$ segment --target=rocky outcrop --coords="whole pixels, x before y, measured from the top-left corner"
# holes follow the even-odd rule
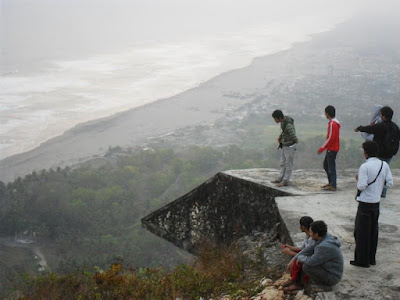
[[[286,196],[291,195],[284,191],[272,188],[262,184],[237,177],[222,171],[190,192],[142,219],[142,225],[151,232],[192,253],[196,251],[203,241],[219,243],[229,243],[249,234],[254,231],[262,232],[275,229],[277,239],[281,242],[291,242],[290,235],[281,217],[275,201],[275,196]]]
[[[396,185],[389,190],[387,198],[381,201],[380,225],[378,255],[379,260],[376,266],[362,270],[349,264],[350,260],[354,259],[354,219],[357,209],[357,204],[354,200],[354,192],[356,185],[355,175],[357,170],[349,169],[338,171],[338,190],[334,192],[321,191],[320,186],[326,183],[326,175],[324,170],[294,170],[290,186],[279,189],[271,185],[270,181],[278,176],[278,170],[270,169],[228,170],[218,174],[191,192],[145,218],[143,225],[163,237],[169,235],[172,241],[175,237],[174,228],[183,233],[189,243],[196,241],[190,238],[190,230],[205,238],[215,235],[223,241],[236,240],[240,248],[250,263],[255,262],[258,266],[263,263],[272,268],[280,264],[285,266],[283,257],[279,257],[281,253],[278,247],[278,241],[288,239],[288,229],[293,240],[298,244],[304,239],[304,233],[299,231],[299,219],[306,214],[317,220],[324,220],[328,225],[328,231],[341,239],[343,255],[345,260],[343,280],[329,290],[324,287],[308,284],[306,291],[300,290],[294,295],[290,295],[291,299],[307,299],[306,293],[316,299],[400,299],[400,272],[397,254],[400,250],[400,222],[398,216],[400,212],[400,188]],[[279,299],[282,295],[279,285],[271,279],[261,283],[264,289],[253,299]],[[234,224],[243,225],[243,236],[239,237],[239,231],[229,232],[237,227],[225,222],[223,228],[219,222],[213,220],[218,216],[217,212]],[[169,228],[161,227],[169,224],[168,214],[178,213],[177,221],[182,220],[186,227],[185,231],[176,224]],[[400,170],[391,169],[395,182],[400,182]],[[190,213],[197,208],[202,219]],[[244,234],[250,228],[254,230],[249,234]],[[230,295],[222,299],[234,299]],[[200,225],[191,227],[191,223]],[[257,232],[257,227],[264,228]],[[183,241],[177,239],[176,244]],[[200,229],[204,227],[204,234]]]

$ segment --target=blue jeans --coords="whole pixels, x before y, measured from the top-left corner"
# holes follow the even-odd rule
[[[323,164],[324,169],[327,174],[329,184],[336,189],[337,185],[337,181],[336,166],[336,161],[337,152],[329,150],[327,150]]]
[[[384,161],[389,165],[390,163],[392,158],[378,158],[382,161]],[[384,198],[386,197],[387,188],[383,188],[381,195],[381,197],[385,197]]]

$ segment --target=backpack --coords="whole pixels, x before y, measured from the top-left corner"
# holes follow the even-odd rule
[[[388,122],[390,123],[385,124],[385,135],[383,140],[383,144],[384,152],[392,156],[396,155],[398,151],[399,147],[400,137],[400,130],[396,123],[392,122]]]

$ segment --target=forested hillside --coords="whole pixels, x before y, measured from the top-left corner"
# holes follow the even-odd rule
[[[91,269],[95,266],[105,268],[118,259],[131,266],[140,267],[161,266],[172,266],[185,261],[187,255],[171,245],[145,231],[140,224],[141,218],[192,189],[219,171],[230,169],[270,167],[279,167],[279,154],[274,144],[262,150],[248,149],[244,150],[236,146],[229,146],[217,148],[191,146],[177,153],[170,149],[123,149],[118,147],[110,149],[104,158],[96,159],[76,168],[53,169],[36,172],[7,184],[0,183],[0,232],[2,236],[12,236],[18,233],[35,233],[36,245],[41,248],[51,271],[62,273],[84,268]],[[322,135],[304,140],[298,146],[296,162],[297,168],[321,168],[323,156],[317,156],[316,150],[324,139]],[[353,140],[343,141],[338,161],[338,169],[357,168],[363,160],[359,143]],[[395,160],[391,166],[395,167],[399,164]],[[13,277],[9,274],[5,277],[9,279]]]

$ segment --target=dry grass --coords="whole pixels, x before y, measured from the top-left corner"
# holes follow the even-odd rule
[[[236,245],[226,246],[215,246],[204,243],[204,246],[196,260],[190,265],[180,265],[171,271],[155,268],[134,269],[125,267],[120,263],[113,264],[106,272],[99,271],[95,273],[83,272],[66,275],[51,274],[46,276],[31,278],[23,287],[24,299],[131,299],[138,300],[173,299],[180,298],[184,300],[214,297],[224,294],[237,295],[248,297],[258,292],[257,287],[258,283],[247,282],[243,266],[243,257]]]

